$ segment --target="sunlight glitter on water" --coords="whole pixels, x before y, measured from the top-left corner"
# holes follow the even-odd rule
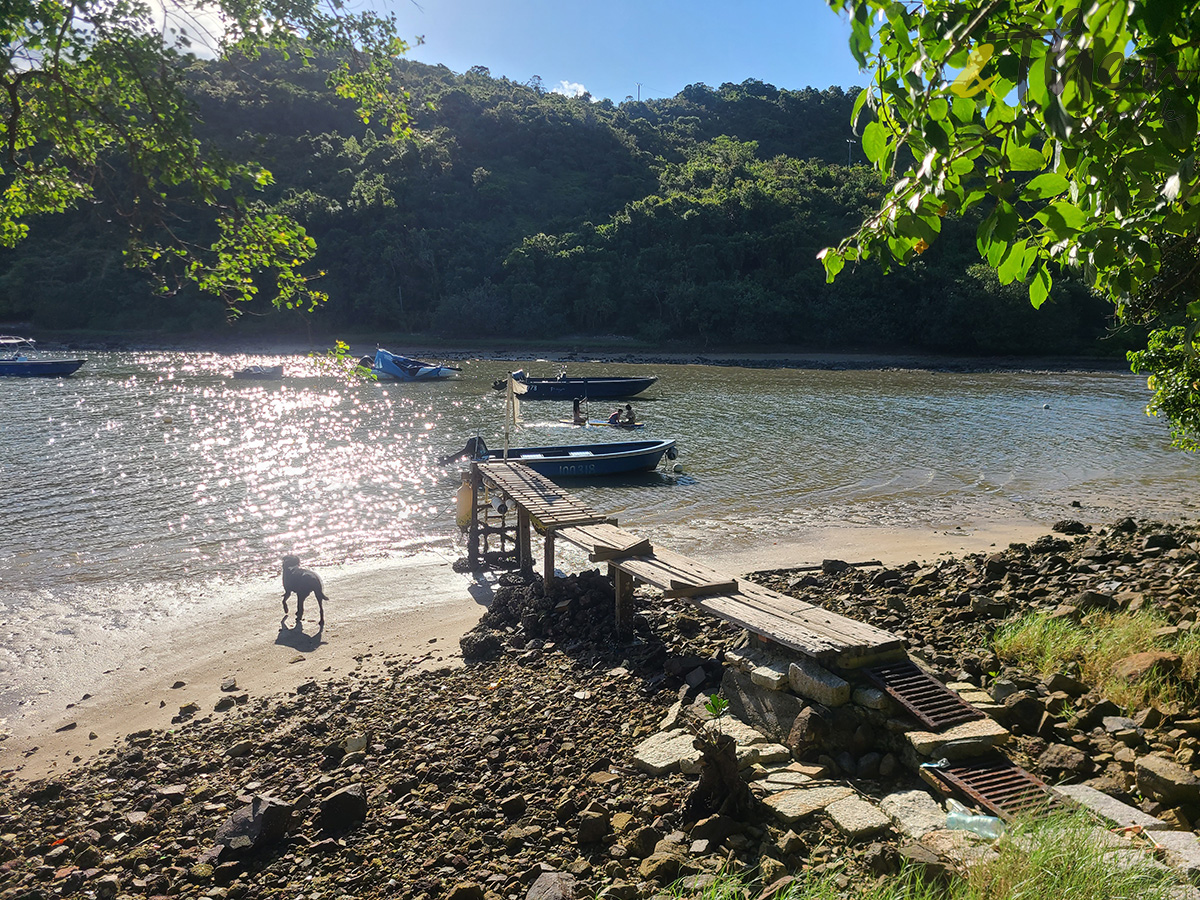
[[[459,380],[433,384],[346,384],[324,376],[304,357],[226,357],[214,354],[94,354],[78,376],[44,384],[0,384],[0,462],[6,482],[6,528],[0,535],[0,586],[9,591],[68,590],[74,586],[253,576],[274,571],[279,555],[295,550],[314,566],[373,558],[455,536],[451,504],[458,471],[435,461],[479,432],[495,447],[502,442],[503,397],[490,386],[516,363],[465,361]],[[573,373],[660,374],[660,382],[633,402],[647,426],[642,436],[677,438],[684,474],[566,486],[596,508],[651,529],[693,552],[827,524],[938,524],[970,514],[1018,515],[1050,522],[1070,514],[1070,500],[1118,513],[1177,509],[1196,481],[1196,459],[1167,451],[1165,428],[1142,414],[1145,395],[1140,379],[1116,373],[982,373],[758,370],[727,367],[595,365],[579,363]],[[622,439],[605,428],[577,429],[565,424],[566,404],[525,403],[525,425],[514,443],[550,444]],[[281,381],[234,380],[231,373],[249,364],[286,366]],[[528,371],[545,375],[554,367],[527,362]]]

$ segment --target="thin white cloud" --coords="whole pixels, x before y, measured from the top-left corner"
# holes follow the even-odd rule
[[[565,80],[561,80],[559,85],[552,89],[552,92],[564,95],[570,97],[578,97],[588,92],[586,88],[583,84],[569,82]]]

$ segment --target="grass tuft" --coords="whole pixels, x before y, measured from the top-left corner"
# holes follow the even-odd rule
[[[1013,826],[1006,837],[995,843],[996,854],[990,861],[978,864],[964,878],[946,882],[923,879],[920,869],[909,867],[896,876],[861,881],[844,888],[838,885],[836,873],[814,878],[798,872],[798,880],[769,900],[1057,900],[1076,897],[1082,900],[1175,900],[1179,895],[1180,883],[1171,871],[1155,863],[1148,852],[1140,857],[1123,842],[1120,856],[1114,851],[1109,834],[1082,812]],[[679,881],[667,889],[665,896],[682,900],[738,900],[759,895],[749,879],[726,875],[702,891],[687,891]]]
[[[1076,668],[1082,680],[1099,690],[1107,698],[1128,710],[1154,704],[1163,707],[1192,704],[1200,694],[1200,634],[1188,631],[1178,636],[1161,637],[1160,632],[1169,624],[1162,617],[1151,612],[1094,613],[1079,623],[1053,618],[1042,612],[1032,613],[1000,627],[993,638],[993,649],[1001,659],[1022,665],[1044,676]],[[1174,675],[1151,674],[1135,682],[1114,676],[1112,669],[1115,663],[1131,655],[1150,650],[1170,650],[1184,658],[1180,672]]]

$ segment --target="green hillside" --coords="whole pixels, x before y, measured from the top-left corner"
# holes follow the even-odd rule
[[[277,181],[263,194],[267,204],[295,215],[318,242],[319,285],[331,298],[306,324],[330,333],[411,332],[459,337],[497,336],[533,339],[619,334],[698,347],[787,344],[811,350],[878,350],[972,354],[1097,352],[1112,307],[1065,278],[1057,280],[1052,302],[1034,312],[1019,285],[1003,287],[978,259],[972,223],[946,221],[943,239],[914,265],[885,276],[870,263],[828,285],[815,253],[848,233],[879,200],[883,186],[865,165],[846,166],[848,151],[863,159],[848,125],[855,91],[780,90],[761,82],[689,87],[673,98],[616,104],[563,96],[473,70],[464,74],[412,62],[400,64],[400,80],[412,94],[417,137],[400,145],[384,141],[324,89],[324,71],[278,60],[195,65],[194,90],[205,137],[237,156],[253,158],[270,167]],[[264,299],[237,323],[225,326],[221,304],[188,290],[166,297],[154,294],[144,274],[125,270],[120,252],[125,226],[100,204],[38,223],[26,243],[0,255],[0,321],[23,321],[45,329],[291,331],[305,326],[297,312],[275,312]],[[207,238],[182,216],[171,229],[199,242]]]

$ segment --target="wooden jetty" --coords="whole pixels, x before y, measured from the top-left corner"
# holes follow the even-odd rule
[[[820,607],[731,576],[618,527],[616,520],[597,512],[521,463],[496,461],[471,464],[473,514],[469,534],[469,559],[473,567],[488,558],[488,537],[499,536],[502,553],[505,542],[511,538],[517,566],[532,575],[531,527],[544,537],[544,577],[547,584],[553,582],[555,543],[559,538],[585,550],[592,562],[606,563],[615,585],[617,632],[627,634],[631,631],[633,587],[638,581],[662,589],[664,597],[684,598],[706,612],[743,627],[766,642],[773,642],[817,660],[845,669],[879,664],[904,657],[903,641],[893,634],[828,611]],[[509,501],[516,507],[516,528],[505,525]],[[506,510],[496,525],[496,498]]]

